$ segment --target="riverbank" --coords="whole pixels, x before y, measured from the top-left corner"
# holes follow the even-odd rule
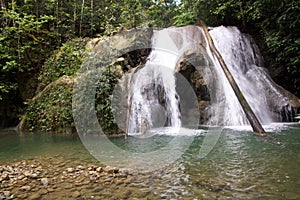
[[[23,160],[0,165],[0,199],[28,199],[32,200],[37,199],[126,199],[130,198],[149,199],[155,199],[155,196],[151,195],[146,188],[140,190],[137,186],[138,182],[137,174],[132,173],[127,170],[103,166],[96,163],[92,164],[80,165],[76,160],[72,161],[67,160],[62,156],[58,155],[53,157],[40,157],[33,159]]]

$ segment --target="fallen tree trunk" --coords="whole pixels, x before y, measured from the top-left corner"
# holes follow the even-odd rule
[[[233,90],[242,108],[245,113],[248,120],[253,130],[254,134],[261,136],[266,137],[267,135],[261,124],[254,113],[244,96],[238,86],[234,78],[227,67],[221,55],[218,50],[217,50],[209,33],[208,30],[207,26],[202,22],[200,22],[200,25],[203,29],[207,38],[209,45],[210,49],[215,57],[217,58],[223,71]]]

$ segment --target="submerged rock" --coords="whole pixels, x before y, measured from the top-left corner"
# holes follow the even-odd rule
[[[80,192],[78,191],[76,191],[72,193],[71,196],[73,198],[77,198],[81,196]]]
[[[45,187],[49,185],[49,181],[48,178],[43,178],[42,177],[41,182],[43,185]]]
[[[105,170],[103,171],[109,174],[118,173],[119,171],[119,169],[115,167],[112,167],[108,166],[106,167],[102,170]]]
[[[32,195],[28,197],[28,200],[37,200],[41,198],[41,195],[38,193],[34,193],[36,194],[32,194]]]

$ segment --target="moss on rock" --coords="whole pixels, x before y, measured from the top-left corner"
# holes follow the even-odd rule
[[[45,63],[38,78],[40,83],[36,92],[40,92],[45,87],[52,82],[55,81],[64,75],[71,76],[77,72],[85,58],[87,52],[85,47],[89,39],[87,38],[76,38],[66,43],[52,54],[52,55]]]
[[[20,129],[27,129],[30,131],[55,132],[64,133],[72,133],[75,129],[72,114],[72,92],[73,88],[74,80],[68,76],[62,76],[62,77],[48,85],[36,96],[31,100],[27,109],[27,113],[24,117],[24,122],[20,124],[24,127],[20,127]]]

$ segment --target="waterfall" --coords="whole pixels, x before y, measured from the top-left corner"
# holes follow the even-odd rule
[[[207,85],[211,98],[216,99],[216,102],[211,100],[209,108],[208,120],[206,123],[210,125],[223,125],[227,126],[238,125],[248,125],[249,123],[233,91],[220,66],[218,61],[213,55],[208,46],[207,40],[202,28],[195,26],[187,26],[178,28],[173,27],[154,32],[152,39],[152,50],[144,66],[140,69],[133,72],[131,76],[130,91],[128,97],[128,103],[130,106],[128,129],[129,134],[136,133],[140,133],[152,128],[168,126],[173,127],[180,127],[182,124],[181,118],[187,119],[183,114],[180,102],[182,101],[176,91],[176,84],[175,71],[180,65],[179,61],[188,51],[190,56],[195,51],[204,48],[204,51],[200,50],[204,62],[195,62],[197,66],[193,66],[196,68],[202,67],[206,71],[210,71],[210,75],[202,74],[203,78]],[[294,107],[299,107],[298,99],[282,88],[274,83],[263,66],[263,61],[258,48],[254,41],[249,35],[241,33],[236,27],[227,27],[221,26],[213,28],[209,31],[214,43],[224,60],[245,98],[251,107],[258,119],[263,124],[268,124],[280,119],[282,112],[289,112]],[[199,56],[199,51],[194,54]]]
[[[256,115],[261,123],[266,124],[273,122],[274,120],[268,100],[268,94],[264,90],[265,80],[258,81],[256,77],[260,77],[256,71],[260,72],[266,70],[261,67],[263,62],[257,47],[249,35],[243,34],[235,27],[227,27],[221,26],[212,29],[210,33],[216,47],[222,56],[226,64],[237,83],[241,91]],[[221,89],[217,94],[220,102],[218,108],[221,113],[217,113],[215,118],[222,114],[223,118],[220,124],[225,125],[247,125],[248,121],[237,99],[217,60],[213,57],[209,51],[209,53],[214,63],[218,79],[218,84]],[[207,48],[208,52],[209,48]]]
[[[264,68],[263,60],[258,47],[251,36],[240,32],[237,27],[227,27],[221,26],[211,29],[210,34],[216,47],[222,56],[226,64],[237,83],[241,91],[259,120],[263,124],[269,124],[278,121],[292,121],[293,117],[300,106],[298,98],[275,83],[270,76],[266,68]],[[214,117],[223,116],[221,120],[216,120],[222,125],[248,125],[248,121],[239,103],[221,69],[217,60],[212,55],[208,47],[207,49],[208,53],[213,61],[217,72],[218,84],[221,92],[217,93],[220,104],[213,110],[217,110]]]
[[[179,97],[176,92],[175,78],[174,73],[175,67],[179,57],[178,50],[171,37],[169,28],[159,31],[155,31],[152,40],[152,50],[143,68],[134,74],[131,84],[131,93],[128,100],[131,101],[131,108],[128,129],[129,133],[145,132],[149,128],[161,127],[165,126],[180,127],[181,123],[179,105]]]

